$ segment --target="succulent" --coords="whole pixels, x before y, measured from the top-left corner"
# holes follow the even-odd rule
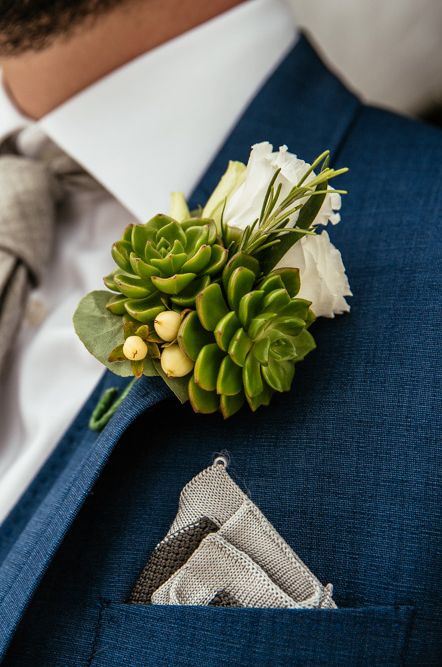
[[[192,218],[179,222],[166,215],[157,215],[143,225],[139,224],[129,225],[125,231],[122,239],[113,245],[112,256],[119,268],[104,279],[105,285],[116,294],[112,295],[107,305],[108,310],[117,315],[127,314],[136,321],[143,323],[151,323],[160,312],[167,308],[183,309],[194,305],[196,295],[211,283],[212,277],[220,274],[227,260],[228,251],[219,240],[216,226],[213,220],[198,218]]]
[[[307,329],[315,319],[310,307],[310,302],[296,297],[300,286],[298,269],[279,269],[258,280],[260,270],[258,260],[248,255],[240,253],[232,257],[224,269],[221,281],[214,282],[204,288],[196,297],[196,308],[185,317],[178,333],[178,345],[195,364],[188,387],[191,404],[195,412],[210,413],[220,410],[225,419],[237,412],[246,401],[254,412],[260,405],[268,405],[274,392],[285,392],[290,389],[294,376],[296,363],[315,347],[314,339]]]

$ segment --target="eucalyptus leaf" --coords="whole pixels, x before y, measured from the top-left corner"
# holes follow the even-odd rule
[[[109,362],[108,358],[111,352],[118,346],[124,344],[123,323],[122,318],[110,312],[106,307],[111,294],[103,290],[90,292],[81,300],[73,316],[74,327],[77,334],[89,352],[105,366],[117,375],[127,377],[132,375],[131,365],[130,361]]]
[[[87,349],[94,357],[115,374],[124,377],[133,376],[130,361],[112,362],[108,361],[109,354],[118,346],[124,344],[123,323],[122,318],[111,313],[106,307],[110,294],[105,291],[95,291],[86,295],[80,302],[74,314],[73,320],[76,333]],[[182,403],[188,400],[187,378],[168,378],[163,371],[159,362],[155,360],[144,360],[144,376],[160,376]]]

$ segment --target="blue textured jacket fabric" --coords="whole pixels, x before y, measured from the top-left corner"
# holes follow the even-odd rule
[[[303,38],[258,94],[216,158],[193,197],[203,203],[230,159],[246,160],[251,144],[267,139],[277,146],[285,143],[307,161],[327,147],[333,150],[334,166],[350,166],[351,172],[340,181],[350,192],[344,203],[342,224],[332,230],[332,239],[342,252],[354,294],[351,314],[313,325],[318,349],[299,365],[293,389],[253,416],[245,410],[224,424],[219,416],[194,416],[189,406],[180,406],[160,379],[143,378],[99,437],[87,429],[88,418],[100,392],[116,380],[107,373],[43,469],[4,524],[0,533],[0,653],[6,666],[177,667],[323,665],[339,667],[365,665],[442,665],[442,609],[440,592],[442,541],[440,315],[441,291],[442,134],[433,128],[363,105],[329,73]],[[126,605],[127,597],[151,550],[167,531],[175,514],[180,489],[224,448],[231,454],[230,473],[322,582],[333,582],[338,610],[223,609],[210,607],[146,606]]]

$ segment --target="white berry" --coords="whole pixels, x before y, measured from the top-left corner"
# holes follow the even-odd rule
[[[157,315],[154,321],[154,327],[156,332],[161,339],[167,342],[170,342],[176,339],[181,323],[181,318],[178,312],[167,310]]]
[[[168,377],[182,377],[188,374],[193,369],[194,363],[181,349],[177,343],[164,348],[161,357],[161,367]]]
[[[140,336],[133,335],[128,337],[125,341],[123,347],[123,353],[126,358],[132,361],[142,360],[146,357],[148,349],[146,344]]]

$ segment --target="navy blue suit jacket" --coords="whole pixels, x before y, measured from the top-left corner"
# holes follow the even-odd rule
[[[361,104],[321,63],[304,37],[258,94],[216,158],[193,197],[203,203],[231,158],[246,161],[251,144],[267,139],[277,146],[284,143],[308,161],[325,148],[332,149],[335,166],[349,165],[351,172],[340,181],[351,192],[344,202],[343,223],[331,231],[333,239],[342,252],[354,294],[351,314],[332,321],[322,319],[314,324],[318,348],[298,368],[293,390],[253,416],[245,410],[224,424],[219,416],[194,416],[189,406],[180,406],[160,379],[142,378],[100,436],[87,429],[90,412],[103,388],[116,382],[108,373],[2,528],[0,552],[0,649],[6,666],[95,667],[277,665],[442,665],[441,538],[442,487],[441,478],[439,336],[442,191],[442,135],[435,129]],[[181,487],[224,448],[231,454],[231,473],[288,542],[323,582],[333,582],[338,610],[227,609],[208,607],[138,606],[124,603],[151,550],[166,532],[174,516]]]

